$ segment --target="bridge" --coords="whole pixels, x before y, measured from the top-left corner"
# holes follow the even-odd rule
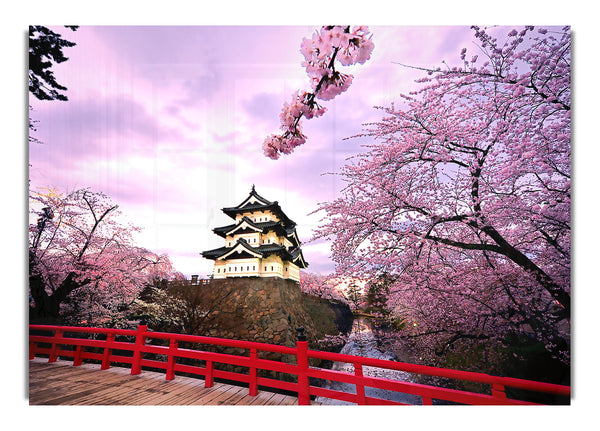
[[[29,325],[29,362],[30,404],[73,404],[186,405],[316,405],[318,399],[333,399],[361,405],[400,405],[404,403],[366,395],[365,387],[418,396],[424,405],[442,403],[488,405],[533,405],[531,394],[547,394],[562,399],[562,403],[569,403],[571,391],[569,386],[377,359],[308,349],[303,331],[299,331],[296,347],[192,335],[149,331],[146,325],[139,325],[137,330],[38,325]],[[432,376],[458,381],[475,383],[484,390],[474,392],[365,375],[365,367],[401,371],[417,376]],[[351,363],[355,372],[342,372],[313,366],[320,360]],[[355,390],[351,393],[316,385],[317,380],[347,383]]]

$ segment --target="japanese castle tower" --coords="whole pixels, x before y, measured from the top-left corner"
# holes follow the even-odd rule
[[[213,278],[246,277],[276,277],[300,281],[300,268],[305,268],[309,265],[304,259],[300,246],[300,241],[295,230],[296,224],[282,210],[277,201],[271,202],[257,194],[253,185],[250,194],[242,203],[235,207],[222,208],[223,212],[234,220],[233,224],[213,229],[214,233],[225,239],[225,243],[223,247],[202,252],[202,256],[215,261],[213,273]]]

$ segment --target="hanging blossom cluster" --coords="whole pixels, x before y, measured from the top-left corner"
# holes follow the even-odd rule
[[[325,100],[331,100],[348,89],[354,77],[350,74],[345,74],[335,70],[336,60],[343,66],[349,66],[357,63],[364,64],[370,57],[374,47],[368,27],[364,26],[358,26],[351,29],[350,26],[325,26],[310,39],[304,38],[301,45],[301,52],[306,60],[302,63],[310,79],[312,91],[296,91],[292,96],[292,102],[284,104],[280,117],[282,134],[268,136],[263,143],[264,154],[271,159],[278,159],[281,154],[289,154],[298,146],[306,143],[306,136],[302,133],[300,121],[302,117],[309,119],[321,116],[327,109],[318,104],[316,99]]]

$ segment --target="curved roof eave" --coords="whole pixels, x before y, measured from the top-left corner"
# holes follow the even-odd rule
[[[261,252],[255,248],[250,246],[246,241],[240,238],[236,243],[235,246],[231,247],[228,251],[215,259],[220,260],[226,259],[229,256],[235,252],[240,251],[245,251],[256,258],[260,258],[264,257],[262,252]]]
[[[229,230],[225,232],[225,235],[229,235],[233,233],[239,229],[245,224],[253,229],[254,231],[259,232],[263,232],[263,228],[260,227],[256,224],[249,218],[245,215],[234,227]]]
[[[224,213],[230,217],[230,218],[235,219],[236,215],[240,213],[249,212],[270,210],[277,215],[284,221],[286,225],[295,225],[295,222],[289,218],[281,208],[278,202],[276,201],[268,205],[250,205],[243,207],[226,207],[221,209]]]

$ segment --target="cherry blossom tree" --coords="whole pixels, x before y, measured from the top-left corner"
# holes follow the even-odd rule
[[[214,325],[225,302],[235,291],[234,287],[225,287],[216,289],[209,284],[192,284],[184,279],[174,279],[162,287],[151,286],[145,289],[143,297],[137,300],[134,309],[139,313],[144,315],[150,328],[161,331],[181,333],[193,335],[202,335]]]
[[[365,287],[366,307],[366,312],[373,316],[376,320],[385,323],[389,318],[390,314],[390,310],[388,306],[388,300],[390,292],[390,287],[394,282],[393,278],[386,273],[383,273],[375,279],[369,280]]]
[[[345,303],[347,302],[345,297],[338,287],[339,283],[329,275],[325,275],[302,270],[300,280],[300,287],[302,292],[313,296],[340,301]]]
[[[167,256],[156,254],[135,245],[131,234],[140,229],[122,221],[118,207],[104,194],[84,189],[72,192],[65,196],[52,189],[32,193],[30,197],[30,212],[38,216],[37,224],[29,224],[29,265],[30,319],[35,320],[52,320],[70,323],[113,324],[124,317],[128,309],[146,283],[151,283],[155,278],[171,279],[177,275]]]
[[[398,104],[380,108],[384,114],[382,120],[366,125],[362,136],[372,138],[365,151],[343,167],[339,174],[347,184],[338,200],[319,205],[325,215],[314,237],[332,239],[332,254],[340,274],[373,279],[385,273],[394,277],[388,303],[405,323],[402,335],[421,339],[431,350],[440,353],[461,342],[477,340],[505,340],[514,335],[535,337],[555,356],[567,364],[570,360],[570,147],[570,28],[546,30],[527,27],[496,37],[502,30],[473,27],[477,51],[469,56],[466,48],[461,51],[459,66],[424,69],[418,90],[402,96]]]
[[[374,46],[367,26],[359,26],[351,29],[350,26],[323,26],[319,32],[315,32],[311,39],[304,38],[301,45],[301,52],[305,59],[303,64],[310,79],[312,91],[297,91],[293,94],[291,103],[285,103],[280,116],[282,135],[271,135],[264,140],[263,149],[265,156],[275,159],[279,158],[281,154],[289,154],[298,146],[306,143],[306,136],[302,133],[300,121],[302,117],[309,119],[318,117],[324,114],[326,108],[318,104],[316,99],[327,101],[346,91],[352,83],[353,76],[336,70],[336,61],[345,67],[356,63],[363,64],[369,59]]]

